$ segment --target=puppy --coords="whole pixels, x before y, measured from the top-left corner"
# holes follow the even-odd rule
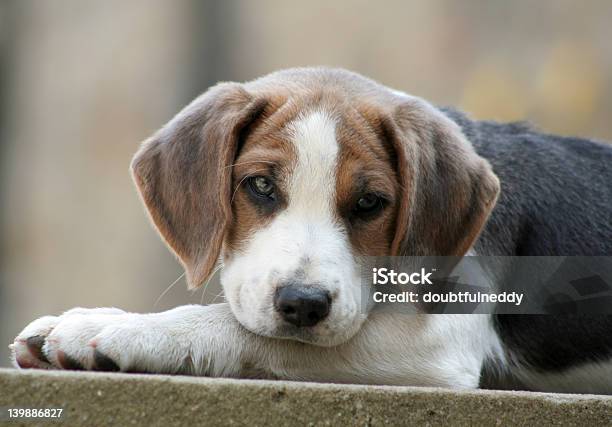
[[[359,268],[363,256],[419,255],[612,255],[612,148],[584,140],[540,134],[523,125],[473,121],[455,110],[439,109],[421,99],[388,88],[355,73],[339,69],[303,68],[280,71],[247,83],[220,83],[195,100],[142,145],[132,161],[132,174],[154,226],[185,268],[189,286],[198,287],[221,265],[221,279],[227,303],[208,306],[183,306],[163,313],[137,314],[114,309],[73,309],[60,316],[45,316],[29,324],[12,343],[15,366],[23,368],[105,370],[354,383],[476,388],[481,385],[575,392],[612,393],[612,317],[400,314],[362,309]]]

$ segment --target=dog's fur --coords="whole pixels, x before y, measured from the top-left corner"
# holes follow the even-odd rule
[[[384,384],[423,385],[474,388],[480,385],[577,392],[612,393],[612,317],[448,315],[407,315],[360,310],[359,261],[365,255],[524,255],[612,255],[612,149],[596,142],[540,134],[524,125],[474,121],[452,109],[439,109],[422,100],[390,89],[354,73],[338,69],[308,68],[280,71],[251,82],[219,84],[195,100],[143,145],[132,162],[133,176],[153,223],[185,268],[190,286],[200,286],[222,262],[221,278],[228,303],[211,306],[187,306],[156,314],[124,313],[115,309],[72,310],[58,317],[42,317],[26,327],[12,345],[17,367],[73,368]],[[313,292],[325,292],[331,302],[325,319],[307,328],[288,323],[274,306],[279,290],[296,284]],[[249,187],[254,176],[264,176],[274,185],[273,197],[262,199]],[[381,208],[367,215],[355,208],[365,195],[374,195]]]

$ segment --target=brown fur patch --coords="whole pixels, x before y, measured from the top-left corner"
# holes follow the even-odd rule
[[[412,181],[418,183],[415,193],[406,192],[401,208],[409,213],[410,221],[405,232],[397,237],[401,254],[413,255],[464,256],[480,233],[496,201],[499,190],[499,183],[488,162],[476,154],[471,145],[464,137],[459,127],[432,106],[419,99],[410,99],[397,105],[393,115],[395,129],[393,133],[398,149],[398,156],[403,157],[415,172]]]
[[[369,122],[356,110],[352,108],[343,112],[336,130],[340,149],[337,176],[337,208],[348,230],[350,240],[355,252],[360,255],[377,256],[389,255],[395,233],[397,213],[397,201],[399,197],[399,187],[396,173],[393,166],[394,160],[380,132],[375,128],[376,124]],[[385,206],[380,215],[366,221],[355,217],[352,213],[359,198],[367,193],[384,194],[386,198]]]
[[[243,129],[259,116],[268,102],[264,99],[254,97],[237,84],[221,84],[212,88],[177,115],[172,121],[145,142],[135,156],[131,165],[134,179],[152,220],[164,240],[178,257],[185,268],[189,285],[193,287],[200,285],[211,273],[217,261],[228,223],[232,221],[230,204],[231,172],[223,166],[231,164],[237,150],[239,137]]]
[[[232,210],[234,219],[230,225],[226,239],[226,257],[231,257],[233,253],[243,247],[255,231],[264,227],[274,218],[276,214],[287,207],[287,188],[291,172],[297,160],[297,156],[286,130],[286,125],[298,115],[303,108],[300,102],[294,102],[289,103],[273,104],[252,128],[250,133],[246,136],[242,147],[232,167]],[[273,181],[276,188],[278,202],[273,211],[266,211],[259,208],[254,204],[247,193],[247,178],[260,175],[268,177]]]

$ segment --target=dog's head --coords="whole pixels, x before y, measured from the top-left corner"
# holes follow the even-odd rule
[[[249,330],[262,335],[292,339],[328,346],[345,342],[359,330],[368,313],[362,312],[359,261],[362,256],[401,255],[463,255],[477,238],[496,200],[500,186],[488,163],[477,155],[456,124],[427,102],[392,90],[349,71],[314,68],[282,71],[245,84],[225,83],[213,87],[190,104],[143,145],[132,162],[133,176],[155,226],[186,269],[189,286],[199,286],[213,271],[219,260],[222,265],[221,279],[227,299],[237,319]]]

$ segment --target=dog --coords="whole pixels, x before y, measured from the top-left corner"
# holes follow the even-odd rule
[[[196,288],[211,276],[218,265],[227,304],[182,306],[162,313],[136,314],[113,308],[73,309],[61,315],[41,317],[27,326],[11,344],[14,365],[21,368],[75,369],[372,384],[430,386],[461,388],[496,387],[548,391],[612,393],[612,316],[527,316],[472,314],[404,314],[363,310],[360,304],[359,265],[363,256],[416,255],[532,255],[612,255],[612,148],[601,143],[538,133],[525,124],[476,121],[453,109],[438,108],[424,100],[384,86],[358,74],[341,69],[299,68],[279,71],[246,83],[221,83],[207,90],[142,145],[130,165],[134,180],[153,224],[185,269],[188,285]]]

